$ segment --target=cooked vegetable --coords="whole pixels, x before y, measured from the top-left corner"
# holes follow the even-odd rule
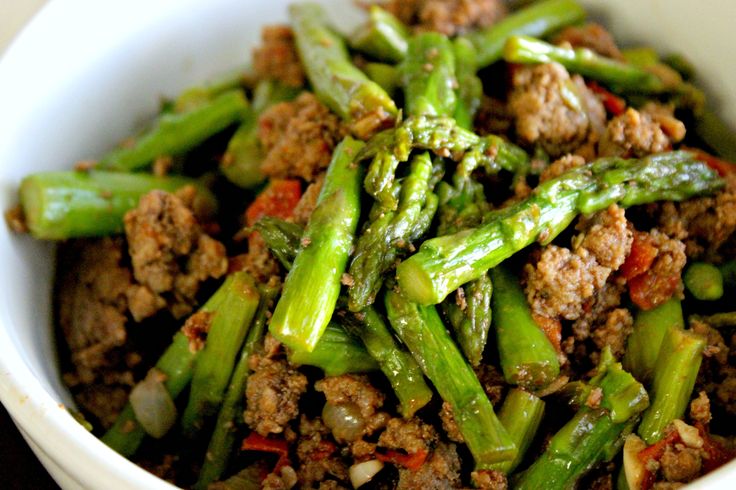
[[[347,373],[358,373],[371,371],[379,369],[379,366],[371,355],[366,350],[360,339],[346,332],[343,327],[335,323],[329,323],[312,351],[308,351],[304,349],[289,351],[289,361],[296,365],[308,365],[318,367],[324,371],[326,376],[337,376]]]
[[[187,185],[195,185],[204,210],[214,211],[217,206],[216,198],[209,190],[192,179],[178,176],[160,177],[144,174],[133,174],[99,171],[59,171],[33,174],[23,179],[20,188],[20,199],[26,223],[31,234],[37,239],[56,240],[94,236],[104,236],[123,232],[123,218],[125,213],[135,207],[143,195],[155,189],[173,192]]]
[[[139,137],[129,146],[122,147],[103,157],[97,165],[100,169],[130,172],[142,169],[149,165],[158,157],[179,155],[197,146],[210,137],[232,125],[240,122],[247,114],[249,105],[242,92],[238,90],[226,91],[212,100],[181,114],[163,114],[153,128]]]
[[[149,372],[146,377],[133,388],[129,396],[130,405],[137,421],[149,436],[156,438],[161,438],[173,427],[177,419],[177,409],[163,382],[167,376],[153,368]]]
[[[352,64],[343,40],[333,32],[324,22],[326,14],[319,5],[310,3],[292,4],[289,11],[295,35],[297,48],[304,67],[316,94],[325,104],[338,114],[349,124],[354,135],[359,138],[364,139],[392,122],[397,112],[396,106],[383,89]]]
[[[408,55],[401,65],[402,83],[405,95],[405,111],[408,116],[450,116],[454,114],[457,101],[456,87],[458,83],[455,74],[455,59],[452,44],[446,36],[438,33],[427,32],[415,35],[410,39],[408,47]]]
[[[286,279],[281,298],[277,305],[270,323],[269,330],[275,337],[294,350],[313,350],[327,325],[334,310],[340,289],[340,279],[345,270],[360,212],[360,185],[362,174],[360,167],[352,163],[363,144],[347,136],[335,150],[319,198],[317,206],[310,219],[302,241],[302,246]]]
[[[287,270],[291,269],[294,260],[299,250],[300,244],[304,231],[303,226],[276,218],[265,216],[256,221],[254,228],[262,237],[270,251],[281,263]]]
[[[723,277],[719,269],[715,266],[711,264],[703,262],[695,262],[688,267],[683,276],[683,281],[686,288],[697,300],[715,300],[720,299],[723,295]]]
[[[493,290],[493,284],[489,275],[484,275],[462,287],[462,293],[458,290],[465,302],[464,308],[458,305],[457,298],[450,297],[442,304],[459,345],[471,365],[476,366],[480,364],[487,340],[492,318],[491,301]]]
[[[585,19],[586,13],[576,0],[542,0],[511,14],[504,19],[489,27],[467,35],[468,39],[472,42],[478,52],[477,64],[480,68],[487,66],[501,59],[504,46],[509,38],[514,35],[521,35],[543,37],[556,31],[566,26],[578,23]]]
[[[474,373],[447,332],[434,306],[421,306],[408,300],[394,291],[387,291],[385,301],[389,322],[403,343],[407,345],[412,354],[443,399],[450,404],[457,425],[475,461],[476,468],[481,469],[488,468],[495,463],[514,460],[517,450],[507,431],[501,424],[495,414],[492,406]]]
[[[603,158],[565,173],[538,186],[527,199],[486,216],[487,224],[455,234],[424,241],[417,253],[401,263],[397,269],[397,280],[406,297],[421,304],[436,304],[462,284],[478,277],[514,253],[537,240],[547,243],[568,226],[578,213],[589,213],[606,208],[612,203],[628,206],[660,200],[681,200],[696,195],[713,192],[724,184],[711,169],[685,152],[669,152],[638,159]]]
[[[494,323],[501,367],[507,382],[531,390],[544,388],[558,376],[560,368],[556,350],[545,334],[533,319],[527,300],[516,277],[505,266],[498,266],[491,270],[491,277],[496,289],[493,298]]]
[[[367,22],[356,31],[350,39],[350,43],[353,48],[379,59],[387,61],[398,62],[402,60],[407,56],[410,34],[407,27],[394,16],[379,6],[374,4],[369,7]]]
[[[471,42],[464,38],[460,37],[453,40],[453,47],[455,63],[455,74],[457,86],[457,104],[455,110],[454,117],[458,125],[466,129],[472,130],[475,116],[480,106],[483,93],[482,83],[480,79],[476,74],[477,70],[476,57],[475,49]]]
[[[517,456],[512,461],[499,464],[497,468],[505,473],[510,473],[522,462],[527,451],[534,439],[544,416],[545,402],[540,398],[528,392],[518,388],[513,388],[507,394],[498,416],[502,424],[507,430],[518,450]]]

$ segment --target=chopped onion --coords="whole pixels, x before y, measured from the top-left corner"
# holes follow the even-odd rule
[[[687,424],[679,419],[674,419],[673,423],[683,443],[690,448],[698,449],[703,447],[704,442],[697,428]]]
[[[322,415],[325,425],[330,428],[335,439],[341,442],[351,442],[356,440],[362,436],[365,427],[365,423],[357,405],[351,403],[347,403],[336,405],[326,403],[323,409]]]
[[[173,427],[177,418],[177,411],[174,403],[163,383],[166,376],[155,368],[150,370],[146,378],[137,384],[130,393],[129,400],[137,420],[150,437],[161,438]]]
[[[623,449],[623,466],[627,483],[630,490],[640,490],[645,474],[645,468],[643,463],[639,459],[637,454],[647,447],[643,440],[634,434],[630,434],[625,441]]]
[[[358,488],[368,482],[379,472],[380,472],[384,465],[380,460],[370,460],[364,462],[352,465],[349,469],[349,474],[351,482],[354,488]]]

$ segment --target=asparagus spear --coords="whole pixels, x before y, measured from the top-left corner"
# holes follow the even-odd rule
[[[192,437],[201,429],[205,419],[216,412],[221,403],[236,362],[236,357],[246,336],[259,303],[260,295],[252,278],[245,272],[240,271],[228,276],[223,285],[230,293],[222,300],[229,310],[226,316],[222,311],[216,311],[207,334],[207,341],[195,364],[188,403],[182,416],[183,431],[188,437]]]
[[[494,325],[496,332],[500,361],[505,380],[511,384],[515,384],[527,389],[542,389],[558,376],[560,368],[557,353],[548,338],[534,320],[526,298],[517,278],[505,267],[500,265],[491,270],[491,277],[496,287],[496,291],[493,297]]]
[[[217,202],[213,194],[195,180],[183,177],[159,177],[143,174],[131,174],[101,171],[60,171],[36,173],[24,178],[20,186],[20,201],[30,233],[36,238],[57,240],[91,236],[103,236],[124,232],[123,218],[126,212],[137,206],[141,196],[155,189],[172,192],[187,185],[196,185],[200,199],[211,212],[215,211]]]
[[[710,301],[720,299],[723,295],[723,277],[719,269],[715,266],[711,264],[703,262],[696,262],[688,266],[683,276],[683,282],[686,288],[696,299]]]
[[[353,133],[357,138],[366,139],[376,131],[392,123],[397,113],[396,106],[384,90],[353,65],[349,57],[344,41],[325,24],[326,14],[319,5],[311,3],[291,4],[289,11],[299,55],[315,93],[321,101],[342,117],[350,126]]]
[[[492,318],[491,301],[493,290],[493,284],[489,275],[483,275],[478,279],[469,283],[462,287],[462,295],[466,304],[462,309],[450,295],[443,304],[443,308],[452,328],[458,343],[463,353],[472,366],[476,366],[480,364],[487,340]]]
[[[409,301],[396,291],[388,291],[385,300],[389,322],[401,340],[408,348],[426,375],[432,382],[442,398],[450,404],[460,431],[469,449],[475,460],[476,468],[485,469],[494,464],[513,460],[517,451],[508,433],[496,417],[491,404],[477,378],[450,337],[433,306],[423,307]]]
[[[265,216],[254,225],[255,229],[264,240],[271,253],[276,257],[287,270],[291,269],[294,259],[297,255],[300,243],[304,230],[300,225],[292,223],[276,218]]]
[[[408,116],[450,116],[454,114],[457,100],[456,89],[458,82],[455,76],[455,59],[452,44],[446,36],[435,32],[425,32],[413,36],[409,42],[407,58],[401,63],[402,83],[405,94],[405,110]]]
[[[511,14],[494,25],[470,34],[466,36],[473,44],[478,52],[477,64],[481,69],[501,59],[503,49],[507,39],[513,35],[523,35],[539,37],[544,37],[566,26],[583,21],[587,15],[584,10],[576,0],[544,0]]]
[[[356,31],[350,40],[351,47],[382,61],[400,62],[407,56],[410,34],[408,29],[402,22],[389,12],[374,4],[370,6],[368,21]]]
[[[372,307],[368,307],[358,314],[354,314],[347,312],[341,312],[340,317],[346,329],[362,339],[370,355],[377,361],[381,371],[385,374],[392,386],[400,404],[400,412],[406,419],[410,418],[430,401],[432,397],[432,392],[425,382],[421,369],[413,357],[398,344],[389,330],[382,316]]]
[[[476,75],[477,69],[475,48],[469,40],[460,37],[453,40],[453,47],[455,62],[455,71],[457,82],[458,98],[454,116],[459,126],[469,130],[473,129],[475,115],[480,106],[483,90],[481,79]]]
[[[402,291],[408,298],[421,304],[436,304],[461,285],[482,275],[488,270],[536,240],[547,243],[564,230],[579,213],[591,213],[617,202],[624,207],[662,199],[677,201],[701,194],[713,192],[722,186],[723,182],[714,171],[687,152],[668,152],[637,159],[604,158],[571,170],[538,186],[527,199],[486,216],[487,223],[477,228],[425,241],[416,254],[403,261],[397,268],[397,278]]]
[[[624,368],[630,372],[639,380],[644,383],[651,381],[656,363],[664,337],[671,328],[684,329],[684,321],[680,299],[672,298],[666,302],[650,310],[639,310],[636,314],[632,332],[628,337],[626,350],[622,361]]]
[[[205,105],[223,93],[229,91],[240,88],[244,81],[244,74],[241,69],[235,72],[227,74],[221,78],[205,84],[191,87],[180,93],[174,100],[167,103],[170,110],[176,113],[184,113]]]
[[[638,433],[649,446],[663,437],[666,426],[675,419],[682,418],[688,405],[696,380],[702,359],[702,354],[705,347],[705,340],[695,333],[674,327],[670,327],[663,339],[654,369],[654,376],[651,388],[652,402],[649,408],[644,412]]]
[[[386,212],[375,220],[369,220],[355,247],[354,258],[348,271],[352,279],[352,283],[349,288],[349,307],[351,311],[360,311],[374,302],[377,294],[383,283],[383,276],[390,268],[398,257],[400,247],[405,247],[409,244],[414,227],[427,200],[428,184],[432,174],[432,163],[428,153],[420,153],[412,160],[410,172],[401,185],[398,210]]]
[[[589,384],[600,390],[602,397],[598,406],[583,405],[571,420],[553,436],[545,452],[522,474],[517,482],[516,489],[560,489],[573,488],[580,477],[596,464],[613,458],[640,412],[648,406],[647,394],[642,385],[616,363],[602,361],[597,375]]]
[[[154,368],[165,375],[164,385],[173,400],[188,386],[192,378],[194,363],[201,351],[190,346],[190,340],[185,333],[178,331],[174,337],[172,343],[158,360]],[[121,412],[114,424],[101,438],[104,443],[125,457],[130,457],[135,454],[146,434],[144,429],[136,420],[133,408],[129,402]],[[219,313],[223,316],[229,315],[231,310],[231,300],[236,299],[232,289],[235,285],[233,281],[226,281],[210,298],[200,309],[200,312]]]
[[[366,348],[358,338],[349,333],[340,325],[331,321],[312,351],[300,350],[290,350],[288,355],[290,363],[298,365],[309,365],[321,368],[327,376],[336,376],[348,373],[358,373],[371,371],[379,369],[379,366],[374,358],[367,352]]]
[[[706,323],[713,328],[719,328],[736,327],[736,312],[732,311],[730,312],[722,312],[704,316],[694,315],[690,317],[690,320],[694,318]]]
[[[363,144],[347,136],[334,151],[316,207],[307,226],[300,250],[285,281],[282,296],[275,309],[270,325],[270,332],[278,339],[292,349],[312,351],[330,320],[339,294],[341,276],[345,270],[360,212],[360,197],[361,167],[352,162]]]
[[[544,415],[545,403],[542,399],[528,392],[518,388],[513,388],[507,394],[499,413],[499,419],[510,435],[518,450],[517,456],[511,461],[499,464],[495,469],[508,473],[512,472],[522,461],[526,452],[533,441]]]
[[[604,83],[617,90],[644,93],[655,93],[660,92],[666,88],[661,79],[654,74],[632,64],[625,63],[599,55],[586,48],[568,48],[556,46],[528,36],[511,36],[504,47],[503,55],[505,60],[512,63],[545,63],[558,62],[570,71]]]
[[[187,112],[179,114],[165,114],[160,117],[156,125],[149,131],[140,137],[130,146],[117,149],[104,156],[98,164],[99,168],[104,169],[129,172],[141,169],[149,165],[159,156],[171,156],[184,153],[200,144],[208,138],[241,120],[247,113],[249,104],[240,90],[232,90],[223,93],[212,100]]]
[[[280,286],[268,284],[259,288],[261,294],[258,309],[247,336],[221,406],[199,475],[194,489],[206,489],[209,484],[220,479],[226,469],[236,441],[236,421],[242,413],[243,395],[250,370],[248,360],[262,342],[270,309],[280,290]]]
[[[250,189],[262,182],[266,178],[260,171],[260,166],[265,156],[261,147],[258,137],[258,117],[266,109],[275,103],[293,99],[298,93],[299,89],[289,87],[272,80],[265,80],[258,83],[254,91],[252,106],[248,111],[237,130],[231,138],[221,160],[220,169],[224,176],[231,182],[242,188]]]
[[[365,65],[363,69],[369,78],[383,88],[389,95],[393,96],[397,90],[400,84],[400,71],[396,66],[383,63],[370,62]]]

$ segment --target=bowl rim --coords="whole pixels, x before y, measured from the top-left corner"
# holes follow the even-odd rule
[[[6,311],[0,307],[0,399],[23,434],[33,440],[33,445],[61,469],[75,482],[83,487],[120,488],[121,483],[130,488],[173,489],[177,487],[155,476],[114,451],[80,425],[70,414],[63,405],[48,392],[18,353],[14,339],[10,336],[6,327],[11,321]],[[96,0],[49,0],[31,19],[14,38],[0,57],[0,95],[3,87],[7,84],[20,60],[17,54],[42,33],[41,26],[52,21],[61,9],[82,14]],[[736,475],[736,459],[690,484],[689,488],[709,488],[726,483],[729,476]],[[4,225],[0,224],[1,232],[6,235],[10,233]]]

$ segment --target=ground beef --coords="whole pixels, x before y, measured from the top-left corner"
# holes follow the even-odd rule
[[[589,338],[591,331],[597,326],[604,325],[606,322],[610,313],[621,304],[621,298],[625,288],[624,284],[612,276],[602,288],[598,290],[590,302],[590,306],[586,305],[584,313],[573,323],[572,328],[575,340],[582,341]]]
[[[460,461],[454,444],[439,443],[428,459],[418,470],[400,469],[397,490],[443,490],[460,487]]]
[[[285,360],[267,358],[255,353],[250,360],[250,365],[253,372],[247,379],[246,395],[247,407],[244,413],[244,420],[250,427],[261,435],[265,436],[271,433],[282,433],[289,422],[298,416],[299,411],[298,402],[301,395],[307,390],[307,378],[288,364]]]
[[[75,400],[87,412],[93,415],[99,422],[103,428],[108,428],[113,425],[118,415],[125,405],[128,399],[128,393],[133,384],[133,378],[131,373],[128,383],[123,384],[117,383],[112,385],[98,384],[86,386],[80,391],[75,394]]]
[[[685,136],[686,132],[686,128],[684,123],[676,118],[674,114],[675,109],[673,104],[663,104],[656,102],[650,101],[640,108],[640,112],[644,113],[650,116],[654,122],[658,123],[664,133],[669,137],[672,142],[680,142]]]
[[[540,183],[542,183],[560,176],[561,175],[569,170],[576,168],[585,164],[585,159],[579,155],[567,154],[556,160],[544,169],[540,175]]]
[[[630,251],[633,240],[633,233],[625,216],[624,210],[616,205],[611,205],[605,210],[587,217],[583,215],[576,226],[576,230],[582,232],[573,241],[573,250],[587,249],[600,265],[615,271],[623,264]]]
[[[258,123],[258,136],[267,154],[261,166],[262,173],[273,178],[289,178],[298,177],[309,182],[313,181],[329,164],[334,148],[346,133],[338,117],[319,101],[312,93],[304,92],[295,101],[276,104],[265,111],[260,117]]]
[[[253,67],[258,78],[260,79],[277,80],[288,86],[295,87],[304,86],[305,76],[295,45],[293,32],[289,26],[283,25],[273,25],[264,27],[261,32],[262,44],[253,50]]]
[[[604,56],[620,60],[624,59],[612,36],[604,27],[596,23],[588,23],[582,26],[571,26],[564,29],[552,40],[556,44],[560,44],[565,43],[574,48],[587,48]]]
[[[378,442],[379,447],[391,449],[400,449],[409,453],[416,453],[420,451],[429,451],[439,439],[436,430],[430,425],[424,423],[415,417],[409,420],[401,418],[394,418],[389,421],[385,429],[379,437]]]
[[[419,31],[437,31],[450,36],[463,33],[477,28],[490,26],[506,14],[506,9],[503,0],[391,0],[382,6],[395,15],[403,22]]]
[[[459,443],[464,443],[464,438],[458,427],[453,412],[452,407],[448,402],[443,402],[442,408],[440,413],[440,417],[442,422],[442,426],[450,440]]]
[[[601,138],[598,148],[599,156],[643,157],[652,154],[669,150],[673,142],[663,130],[661,125],[647,112],[641,112],[629,107],[624,113],[610,120]]]
[[[142,197],[138,207],[126,213],[124,221],[129,252],[137,285],[129,290],[127,295],[131,313],[137,322],[167,307],[175,318],[180,318],[190,313],[196,304],[196,295],[201,284],[208,279],[221,277],[227,272],[227,262],[225,248],[221,243],[204,233],[194,213],[184,200],[175,195],[156,190]]]
[[[591,126],[589,117],[586,111],[587,90],[582,82],[576,84],[562,65],[554,63],[531,65],[515,67],[512,78],[512,91],[509,98],[509,109],[514,116],[516,133],[521,143],[528,145],[539,144],[551,157],[555,158],[574,151],[584,143],[588,137]]]
[[[502,373],[497,368],[490,364],[482,364],[474,368],[475,373],[485,392],[492,404],[498,404],[502,399],[506,389],[507,385]]]
[[[334,451],[335,446],[329,439],[330,430],[325,426],[320,418],[309,420],[302,414],[299,429],[300,436],[296,452],[299,463],[297,472],[300,488],[313,488],[316,483],[323,482],[327,476],[344,481],[348,480],[348,467],[341,459],[338,452]]]
[[[500,471],[488,470],[480,470],[471,472],[471,480],[474,487],[480,490],[508,490],[508,483],[506,475]]]
[[[676,444],[673,446],[668,445],[660,461],[660,469],[664,478],[670,482],[688,482],[696,478],[700,474],[702,467],[702,457],[699,450],[687,447],[681,444]]]
[[[693,422],[700,423],[706,426],[709,424],[712,418],[710,406],[710,401],[705,391],[700,391],[697,397],[692,400],[690,404],[689,416]]]
[[[693,258],[719,261],[721,248],[730,240],[736,230],[736,174],[731,173],[724,176],[726,184],[725,188],[714,196],[696,198],[681,203],[667,202],[652,208],[659,216],[659,227],[664,233],[684,241],[687,255]]]
[[[324,179],[324,175],[319,175],[315,181],[308,186],[294,209],[293,216],[294,222],[305,226],[308,222],[309,218],[316,207],[318,198],[321,191]]]
[[[621,357],[625,350],[627,337],[633,331],[633,317],[627,308],[617,308],[608,314],[605,324],[595,329],[592,333],[593,341],[600,350],[609,345],[614,356]]]

